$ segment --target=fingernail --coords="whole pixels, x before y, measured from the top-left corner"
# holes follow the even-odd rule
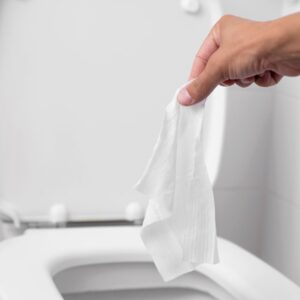
[[[185,105],[190,105],[194,103],[195,101],[191,96],[186,88],[183,88],[178,94],[177,99],[180,104]]]

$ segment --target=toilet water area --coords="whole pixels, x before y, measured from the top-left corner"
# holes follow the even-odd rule
[[[62,296],[66,300],[150,300],[154,299],[159,300],[218,300],[206,293],[191,289],[177,288],[161,288],[157,289],[153,288],[154,289],[143,289],[129,290],[113,291],[91,292],[75,294],[67,294]]]

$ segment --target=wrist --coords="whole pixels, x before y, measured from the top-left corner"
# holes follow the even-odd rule
[[[271,70],[276,70],[279,64],[296,58],[300,59],[300,42],[299,38],[300,26],[300,13],[296,13],[270,22],[266,22],[266,39],[264,43],[264,48],[263,52],[265,68]]]

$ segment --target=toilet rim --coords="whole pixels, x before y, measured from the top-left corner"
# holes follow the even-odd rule
[[[126,262],[151,262],[151,259],[139,237],[140,226],[119,226],[117,227],[75,228],[59,229],[35,229],[27,230],[24,235],[4,241],[0,243],[0,290],[1,300],[37,299],[52,300],[63,300],[56,287],[52,277],[59,272],[72,267],[95,264]],[[290,300],[300,299],[300,288],[261,260],[241,248],[226,240],[218,238],[221,263],[214,265],[201,265],[196,271],[211,279],[237,299],[265,299],[284,298],[288,292]]]

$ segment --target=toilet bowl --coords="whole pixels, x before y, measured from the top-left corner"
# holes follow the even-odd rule
[[[241,299],[245,300],[262,299],[299,299],[300,292],[298,287],[278,272],[254,256],[230,242],[219,238],[220,255],[221,263],[217,265],[203,265],[193,272],[168,283],[164,282],[156,270],[139,237],[140,226],[110,226],[83,228],[45,229],[28,230],[25,234],[20,237],[8,239],[0,244],[0,290],[1,300],[37,299],[52,300],[66,299],[70,300],[117,299],[212,299],[224,300]]]
[[[168,283],[163,282],[140,239],[139,233],[145,207],[145,199],[131,189],[141,173],[157,135],[163,111],[178,86],[184,82],[194,53],[211,26],[222,15],[218,0],[203,1],[145,0],[88,0],[33,0],[29,1],[3,0],[1,4],[1,22],[0,41],[1,47],[0,64],[0,228],[4,232],[0,244],[0,300],[29,300],[162,299],[226,299],[257,300],[300,299],[300,291],[296,285],[262,261],[229,241],[218,238],[220,263],[216,265],[202,265],[195,271]],[[207,100],[205,118],[205,157],[211,182],[216,182],[221,161],[226,107],[226,90],[220,88]]]

